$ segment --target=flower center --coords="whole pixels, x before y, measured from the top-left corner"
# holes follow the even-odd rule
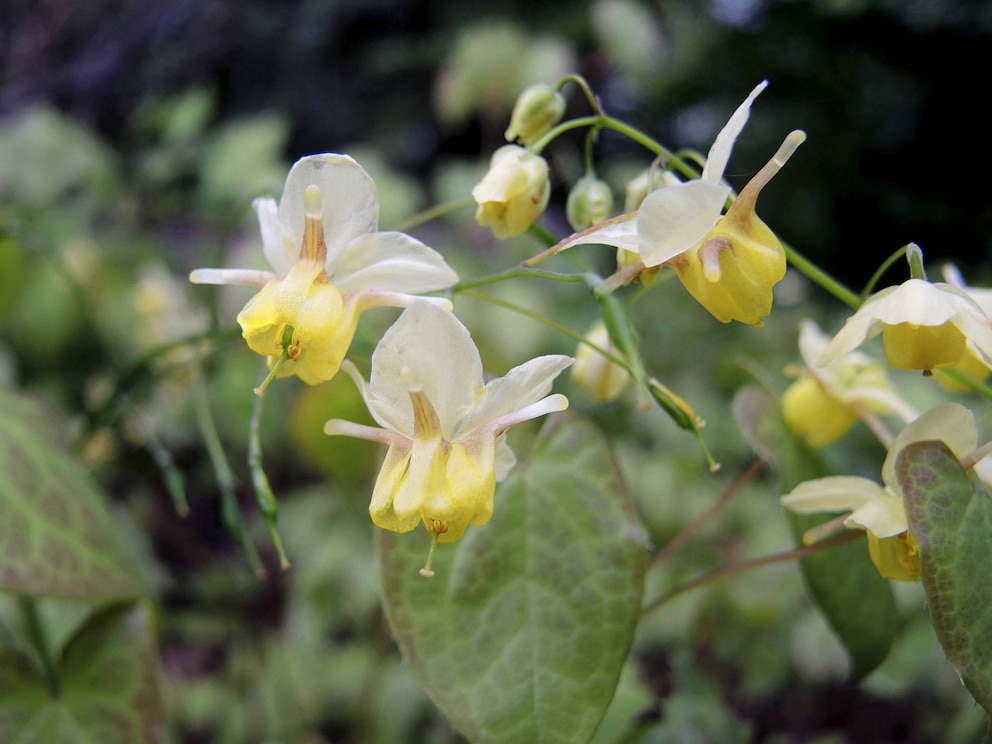
[[[314,183],[305,188],[305,222],[303,239],[298,261],[315,263],[325,265],[327,250],[322,222],[321,199],[320,188]],[[325,273],[322,278],[318,277],[318,281],[328,281]]]

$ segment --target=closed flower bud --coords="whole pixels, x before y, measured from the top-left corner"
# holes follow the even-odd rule
[[[527,149],[514,145],[505,145],[494,152],[488,173],[472,190],[472,196],[478,204],[476,219],[480,225],[489,226],[497,238],[510,238],[521,234],[538,219],[547,205],[550,193],[547,162],[540,156]]]
[[[613,207],[613,196],[609,185],[604,181],[593,176],[584,176],[574,185],[569,194],[566,205],[566,214],[569,225],[577,232],[585,229],[604,221],[612,215]]]
[[[560,122],[564,115],[566,107],[565,99],[557,89],[547,84],[536,84],[525,89],[518,98],[512,113],[510,124],[505,133],[506,140],[510,142],[517,141],[528,146],[533,144]]]
[[[578,345],[575,356],[575,362],[572,368],[572,377],[594,402],[603,402],[615,399],[620,395],[631,379],[627,370],[612,362],[585,343]],[[599,320],[585,333],[589,342],[614,353],[619,353],[611,342],[605,324]]]

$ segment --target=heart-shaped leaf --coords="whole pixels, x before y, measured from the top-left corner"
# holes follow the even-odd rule
[[[27,655],[17,647],[0,650],[0,740],[7,744],[49,744],[53,742],[71,742],[81,744],[152,744],[162,739],[163,710],[157,683],[157,652],[150,628],[149,612],[142,604],[113,606],[96,613],[66,645],[54,671],[59,690],[52,690]]]
[[[992,714],[992,584],[988,570],[992,563],[992,499],[985,488],[965,472],[954,454],[942,441],[909,443],[896,457],[896,473],[904,495],[911,532],[920,550],[921,580],[927,596],[930,618],[939,641],[948,659],[956,668],[975,699],[988,713]]]
[[[456,728],[473,742],[583,742],[592,736],[612,697],[640,615],[643,575],[647,552],[645,531],[636,518],[602,434],[589,423],[570,418],[537,444],[529,462],[521,463],[497,491],[495,515],[487,526],[471,529],[459,543],[439,546],[433,579],[424,579],[417,573],[427,554],[429,538],[423,530],[402,536],[380,531],[378,541],[385,607],[396,638],[418,681]]]
[[[27,595],[103,599],[134,597],[146,594],[147,590],[136,570],[136,563],[101,495],[85,470],[58,445],[61,433],[59,424],[49,411],[32,400],[7,392],[0,392],[0,588]]]

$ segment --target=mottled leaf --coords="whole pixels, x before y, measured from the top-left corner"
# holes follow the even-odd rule
[[[459,543],[439,546],[433,580],[419,576],[430,541],[422,529],[402,536],[380,531],[378,541],[385,607],[395,635],[418,681],[457,729],[474,742],[581,742],[590,739],[612,698],[640,614],[643,574],[647,552],[645,532],[635,516],[605,441],[590,423],[568,418],[552,433],[541,438],[529,460],[519,464],[497,491],[495,515],[487,526],[471,529]]]
[[[897,624],[895,599],[888,581],[881,577],[871,561],[865,540],[855,540],[800,559],[800,569],[809,594],[847,650],[852,664],[851,674],[855,680],[865,676],[882,662],[891,648]],[[781,494],[787,493],[802,482],[831,474],[819,454],[793,435],[783,420],[778,402],[768,393],[755,387],[745,387],[734,399],[735,416],[753,447],[777,470]],[[803,533],[813,527],[830,519],[835,515],[801,515],[786,513],[797,544],[801,546]]]
[[[0,740],[6,744],[50,744],[55,741],[70,744],[152,744],[162,740],[163,709],[157,681],[157,656],[148,609],[139,604],[112,607],[97,613],[66,645],[55,669],[58,690],[52,690],[27,655],[19,649],[10,648],[0,652]]]
[[[60,424],[47,409],[33,401],[8,392],[0,392],[0,588],[28,595],[103,599],[140,596],[147,592],[136,568],[137,564],[103,498],[83,468],[62,449]]]
[[[948,659],[958,671],[971,693],[986,712],[992,714],[992,581],[989,577],[989,568],[992,564],[992,500],[984,487],[964,471],[954,454],[942,441],[909,443],[896,457],[896,473],[904,494],[911,531],[920,550],[921,579],[927,596],[930,618],[939,641]]]

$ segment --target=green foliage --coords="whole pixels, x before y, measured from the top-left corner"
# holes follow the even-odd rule
[[[926,592],[931,622],[948,659],[956,668],[975,699],[988,713],[992,714],[992,615],[988,610],[992,601],[988,571],[992,561],[992,545],[988,538],[992,530],[992,504],[987,489],[968,475],[948,447],[942,441],[910,443],[896,457],[896,472],[904,494],[911,532],[920,550],[921,578]]]
[[[23,650],[11,648],[0,650],[0,739],[7,744],[49,744],[56,741],[77,744],[153,744],[160,741],[164,714],[158,692],[157,650],[152,631],[150,613],[144,604],[112,606],[98,612],[66,643],[54,668],[54,680],[46,680]]]
[[[440,546],[435,561],[436,576],[428,581],[417,573],[427,551],[427,540],[380,531],[378,539],[385,606],[393,631],[418,681],[456,727],[474,742],[576,742],[590,738],[612,697],[640,612],[642,574],[647,554],[643,530],[634,516],[606,443],[590,424],[571,418],[538,442],[528,463],[521,464],[497,492],[498,507],[490,525],[472,530],[455,546]]]
[[[897,630],[896,605],[889,582],[881,577],[871,561],[863,539],[803,557],[800,562],[804,582],[811,596],[848,652],[852,664],[851,677],[859,680],[876,668],[888,654]],[[778,470],[781,491],[785,493],[801,482],[825,475],[830,471],[819,455],[791,433],[783,421],[777,400],[754,386],[741,389],[735,398],[735,412],[751,442]],[[788,518],[796,543],[801,546],[804,532],[827,520],[820,515],[789,514]]]
[[[148,591],[118,525],[84,470],[72,459],[51,443],[62,436],[51,414],[36,403],[22,396],[0,390],[0,547],[0,589],[38,596],[76,597],[102,600],[146,595]]]

